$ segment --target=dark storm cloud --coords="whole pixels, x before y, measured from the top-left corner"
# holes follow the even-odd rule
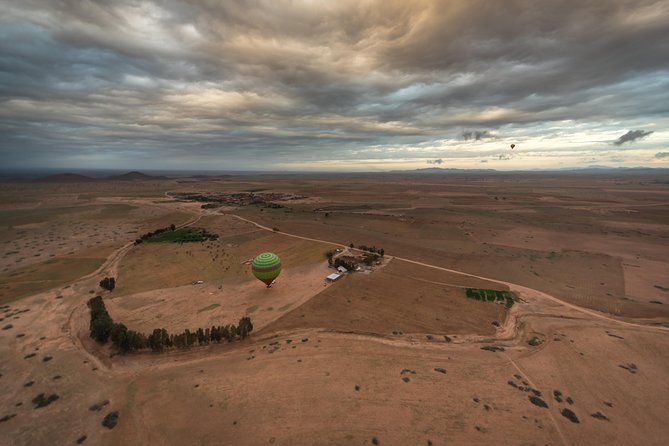
[[[485,130],[480,131],[478,130],[466,130],[462,132],[462,136],[463,140],[468,141],[470,140],[479,141],[486,138],[491,138],[492,136],[489,131]]]
[[[653,131],[635,130],[631,130],[626,133],[618,138],[613,142],[614,145],[619,146],[623,144],[628,142],[632,142],[646,137],[653,133]]]
[[[308,1],[151,1],[5,0],[0,18],[0,156],[4,164],[45,163],[60,159],[80,163],[114,160],[118,163],[157,160],[206,166],[214,160],[252,168],[258,163],[305,162],[370,156],[365,151],[428,146],[450,141],[486,141],[510,129],[536,128],[567,120],[592,123],[666,117],[669,112],[669,4],[659,0],[553,0],[492,2],[483,0],[428,1],[346,0],[325,4]]]

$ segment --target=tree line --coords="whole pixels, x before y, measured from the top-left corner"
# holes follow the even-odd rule
[[[171,224],[170,226],[164,228],[160,228],[142,235],[137,239],[135,240],[134,244],[137,245],[142,243],[146,240],[154,236],[167,232],[176,230],[176,228],[175,224]]]
[[[359,245],[358,248],[359,250],[366,251],[377,254],[382,257],[384,256],[385,252],[386,251],[382,248],[377,249],[375,246],[369,247],[365,245]],[[353,243],[351,243],[349,247],[353,248]]]
[[[177,334],[171,334],[165,329],[156,328],[148,336],[140,332],[129,330],[123,323],[115,323],[107,311],[102,296],[96,296],[87,301],[91,312],[90,331],[91,338],[101,343],[105,343],[110,340],[120,353],[125,353],[149,348],[154,351],[160,352],[170,348],[186,349],[194,345],[204,345],[226,341],[230,342],[248,337],[253,329],[253,325],[249,317],[242,317],[239,321],[237,327],[233,324],[229,325],[215,326],[208,328],[199,328],[192,332],[187,329]]]

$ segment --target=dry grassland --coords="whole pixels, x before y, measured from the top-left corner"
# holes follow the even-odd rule
[[[591,174],[462,174],[446,175],[269,175],[74,184],[3,183],[0,193],[0,445],[75,444],[85,436],[82,444],[395,445],[497,444],[530,445],[664,445],[669,435],[667,422],[669,365],[669,177],[658,173]],[[85,304],[106,274],[118,278],[116,290],[103,296],[112,318],[142,332],[164,327],[171,331],[231,323],[248,315],[255,327],[250,339],[158,353],[119,354],[88,336],[90,314]],[[202,210],[199,203],[175,201],[169,192],[246,192],[261,191],[303,194],[305,199],[283,202],[277,209],[261,205]],[[337,246],[330,243],[384,247],[387,261],[372,273],[353,273],[330,285],[323,278],[331,272],[324,253]],[[171,224],[190,223],[220,235],[219,240],[200,243],[131,245],[140,234]],[[266,250],[281,256],[284,270],[270,290],[252,277],[247,260]],[[512,308],[465,298],[464,287],[512,290],[521,298]],[[110,411],[119,411],[119,424],[109,430],[100,424]],[[37,408],[32,399],[41,394],[59,396],[50,405]],[[100,412],[90,408],[108,399]],[[233,217],[242,216],[271,230]]]

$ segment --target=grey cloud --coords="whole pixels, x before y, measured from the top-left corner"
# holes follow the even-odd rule
[[[635,141],[646,137],[653,133],[653,131],[635,130],[631,130],[626,133],[618,138],[613,142],[613,145],[620,146],[625,143]]]
[[[443,163],[443,159],[439,158],[441,159],[428,160],[427,163],[428,164],[441,165]]]
[[[629,121],[640,117],[666,116],[669,112],[669,61],[661,56],[669,44],[669,7],[666,2],[646,0],[553,0],[489,2],[482,0],[429,1],[373,0],[366,2],[349,0],[333,3],[327,10],[304,2],[142,1],[6,0],[0,20],[0,155],[4,161],[35,158],[38,163],[52,156],[76,159],[82,154],[144,158],[167,153],[173,159],[208,161],[223,157],[251,164],[261,155],[268,163],[328,159],[335,153],[350,157],[369,147],[414,147],[448,141],[481,141],[514,128],[538,133],[535,127],[566,120],[589,122]]]
[[[657,152],[654,157],[660,159],[665,158],[669,158],[669,152]]]
[[[462,137],[464,141],[472,140],[479,141],[487,138],[491,138],[492,136],[488,130],[467,130],[462,132]]]

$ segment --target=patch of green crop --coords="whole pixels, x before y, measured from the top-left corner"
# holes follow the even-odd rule
[[[145,240],[146,243],[174,243],[195,242],[199,242],[209,240],[216,240],[217,235],[209,233],[204,229],[200,228],[182,228],[172,231],[166,231],[152,236]]]

